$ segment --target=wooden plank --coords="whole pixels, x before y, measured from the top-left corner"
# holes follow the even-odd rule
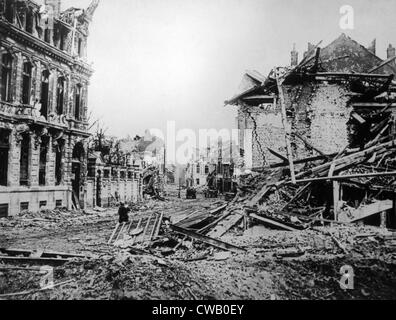
[[[224,210],[228,206],[227,202],[226,204],[222,205],[221,206],[210,211],[210,214],[213,215],[214,215]]]
[[[394,108],[396,107],[396,103],[387,103],[369,102],[355,102],[350,104],[354,108],[381,108],[381,109],[386,107],[390,108]]]
[[[393,208],[393,204],[392,200],[382,200],[384,201],[379,201],[369,205],[363,206],[357,209],[353,212],[354,218],[349,222],[356,222],[376,214],[380,213],[384,211],[390,210]]]
[[[280,211],[284,211],[287,207],[301,196],[311,185],[311,183],[309,183],[304,186],[305,187],[300,188],[292,199],[285,205],[284,205]]]
[[[376,71],[382,67],[390,63],[394,60],[396,59],[396,56],[393,56],[382,62],[368,71],[368,73],[372,73],[372,72]]]
[[[337,156],[336,152],[332,154],[327,154],[323,156],[321,155],[312,157],[308,157],[303,159],[294,160],[294,164],[302,164],[316,161],[323,160]],[[275,163],[268,166],[271,168],[275,168],[284,166],[288,166],[288,160],[287,162],[281,163]],[[261,171],[257,169],[259,168],[253,168],[253,171]]]
[[[147,222],[144,229],[143,234],[138,237],[141,237],[143,243],[144,241],[144,240],[147,230],[148,232],[149,225],[151,221],[153,215],[150,215],[148,218]]]
[[[321,222],[332,223],[342,225],[350,225],[350,223],[348,222],[344,222],[336,221],[328,219],[321,218],[303,215],[302,214],[292,213],[278,212],[275,214],[291,217],[296,217],[302,220],[305,220],[315,222]],[[319,212],[314,215],[317,215],[323,213],[324,209]]]
[[[164,213],[162,212],[158,221],[157,227],[154,234],[154,238],[158,237],[159,231],[160,233],[160,229],[162,222]]]
[[[230,211],[228,211],[224,213],[220,217],[211,223],[197,231],[198,233],[202,233],[216,225],[221,221],[225,219],[227,217],[233,212]]]
[[[57,266],[65,264],[65,263],[71,261],[68,259],[63,259],[47,258],[43,258],[23,257],[16,257],[4,256],[0,256],[0,261],[6,263],[19,263],[26,264],[47,265],[53,265]]]
[[[120,223],[117,223],[115,228],[114,229],[112,234],[108,242],[109,245],[112,241],[116,233],[118,228],[120,225]]]
[[[126,223],[125,222],[121,224],[121,227],[117,236],[115,240],[115,241],[119,241],[118,240],[120,236],[123,232],[126,226]]]
[[[288,162],[288,158],[285,157],[274,150],[268,147],[267,148],[269,152],[283,161],[288,163],[289,161]]]
[[[361,124],[367,123],[366,122],[366,120],[361,117],[357,112],[353,112],[351,113],[351,117],[352,117],[356,120]]]
[[[272,190],[273,186],[274,185],[265,185],[253,198],[249,201],[248,206],[253,206],[257,204],[268,192]]]
[[[78,254],[74,254],[61,252],[51,251],[43,251],[41,257],[46,258],[54,258],[58,257],[67,258],[87,258],[87,256],[86,255]],[[23,255],[27,257],[30,257],[34,251],[22,249],[8,248],[0,248],[0,252],[4,254],[6,254],[10,256],[18,256]]]
[[[269,224],[273,226],[278,227],[285,230],[290,231],[296,231],[298,230],[291,227],[278,222],[264,217],[262,217],[252,213],[252,214],[249,215],[250,217],[262,222]]]
[[[178,233],[182,234],[194,239],[205,243],[217,248],[237,253],[245,252],[246,250],[243,248],[215,239],[211,238],[211,237],[196,233],[196,232],[179,227],[174,225],[170,225],[170,228],[174,231]]]
[[[341,187],[339,182],[337,181],[333,181],[333,202],[334,220],[337,221],[338,221],[338,217],[340,212],[340,189]]]
[[[138,230],[140,227],[143,220],[143,218],[140,218],[136,227],[135,230]],[[132,242],[132,246],[135,242],[137,237],[136,233],[133,237]]]
[[[243,219],[243,215],[239,213],[235,212],[234,213],[230,215],[226,218],[216,225],[216,227],[207,234],[210,237],[214,238],[218,238],[222,236],[229,230],[233,227]]]
[[[347,180],[355,178],[380,177],[392,176],[396,176],[396,171],[391,171],[393,172],[381,172],[373,173],[361,174],[357,174],[338,176],[326,177],[322,177],[307,179],[296,180],[297,184],[301,183],[305,183],[323,181],[336,181]]]
[[[289,163],[290,172],[292,184],[296,182],[295,174],[291,145],[290,140],[290,131],[291,131],[287,122],[287,118],[286,107],[283,91],[283,89],[281,85],[279,77],[278,71],[275,67],[275,71],[276,79],[279,95],[281,105],[282,115],[282,121],[285,132],[285,139],[287,148],[287,155]]]
[[[361,73],[352,73],[332,72],[317,72],[319,73],[310,74],[306,74],[309,75],[319,77],[336,77],[355,78],[373,78],[384,79],[388,79],[390,75],[384,74]]]

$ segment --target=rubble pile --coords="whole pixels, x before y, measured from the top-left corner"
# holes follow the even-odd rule
[[[200,298],[207,298],[209,294],[215,294],[205,284],[205,280],[194,278],[190,271],[186,270],[182,264],[176,261],[170,261],[150,255],[133,255],[126,251],[118,251],[118,252],[95,259],[86,260],[82,259],[76,259],[55,269],[54,278],[54,283],[62,285],[51,290],[44,290],[39,286],[42,275],[35,268],[22,268],[18,270],[11,270],[5,266],[0,265],[0,273],[2,269],[4,273],[0,285],[0,298],[35,300],[49,299],[54,300],[79,300],[83,299],[110,300],[140,300],[145,299],[158,300],[173,299],[194,300]],[[22,286],[25,291],[18,291]]]

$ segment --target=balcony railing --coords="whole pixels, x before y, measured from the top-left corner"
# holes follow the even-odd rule
[[[37,122],[41,122],[47,124],[70,129],[74,129],[82,131],[87,131],[88,125],[86,122],[81,122],[68,118],[64,115],[58,115],[54,113],[50,113],[46,118],[42,115],[38,109],[29,105],[16,104],[0,101],[0,114],[18,119],[31,120]]]

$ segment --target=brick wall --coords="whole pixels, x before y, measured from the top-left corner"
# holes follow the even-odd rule
[[[348,141],[347,122],[351,111],[347,107],[348,98],[346,89],[343,85],[333,84],[305,84],[296,86],[284,86],[285,101],[287,108],[287,116],[292,132],[291,142],[294,159],[308,157],[316,154],[316,152],[308,149],[302,141],[292,135],[296,132],[302,136],[314,146],[326,153],[332,153],[337,152],[344,148]],[[260,167],[264,165],[282,161],[269,152],[266,148],[270,148],[287,157],[284,127],[282,126],[281,107],[279,101],[274,105],[266,105],[255,107],[240,107],[238,118],[238,123],[244,127],[253,130],[252,142],[252,159],[253,167]]]

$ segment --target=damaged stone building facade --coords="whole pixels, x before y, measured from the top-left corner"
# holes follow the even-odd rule
[[[84,208],[86,204],[87,148],[88,129],[87,116],[88,101],[87,101],[89,81],[93,71],[87,61],[87,48],[88,28],[99,1],[93,1],[86,10],[73,8],[60,12],[61,1],[46,0],[44,6],[29,0],[0,0],[0,47],[1,66],[0,111],[0,216],[15,215],[24,210],[36,211],[43,208],[66,207],[70,209],[73,205]]]
[[[283,69],[284,76],[280,87],[283,94],[287,120],[291,128],[289,135],[293,159],[297,159],[316,155],[337,153],[347,146],[353,147],[365,140],[365,133],[354,130],[354,123],[371,123],[370,112],[384,109],[392,98],[391,88],[394,84],[393,77],[396,73],[395,64],[395,48],[390,44],[387,50],[387,60],[384,61],[375,54],[375,42],[370,48],[366,48],[344,34],[322,49],[310,43],[302,61],[298,64],[298,54],[294,49],[291,53],[291,66]],[[241,155],[245,157],[245,163],[250,163],[254,169],[282,161],[287,161],[287,144],[285,138],[285,130],[282,119],[281,101],[277,84],[275,70],[266,78],[257,73],[248,72],[244,77],[245,91],[229,100],[225,104],[238,106],[238,126],[242,133],[240,139]],[[244,135],[244,129],[249,129],[253,132],[250,141]],[[384,119],[373,119],[379,123]],[[394,112],[392,107],[386,111]],[[395,130],[391,125],[388,130]],[[250,148],[251,152],[243,153]]]

